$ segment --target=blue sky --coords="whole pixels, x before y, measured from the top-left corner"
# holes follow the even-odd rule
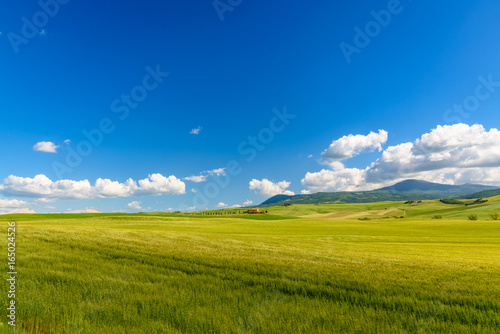
[[[364,1],[355,3],[262,1],[141,1],[122,1],[120,5],[91,1],[46,1],[29,3],[5,2],[0,5],[0,92],[0,155],[0,212],[66,212],[71,210],[126,211],[186,210],[259,203],[277,193],[372,189],[410,177],[448,183],[480,183],[500,185],[499,160],[493,150],[499,141],[500,81],[500,4],[493,2]],[[97,140],[73,167],[68,166],[66,158],[90,141],[82,132],[95,130]],[[250,136],[260,137],[266,141],[250,162]],[[461,113],[453,106],[469,103]],[[293,115],[283,121],[277,114]],[[228,164],[238,172],[229,173]]]

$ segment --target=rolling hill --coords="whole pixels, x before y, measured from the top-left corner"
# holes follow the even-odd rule
[[[322,192],[313,194],[289,196],[285,195],[277,195],[272,197],[260,204],[260,206],[280,205],[285,203],[298,204],[339,203],[367,203],[385,201],[427,200],[443,198],[455,198],[485,191],[495,191],[497,187],[473,184],[455,185],[448,185],[417,180],[405,180],[394,185],[370,191],[346,192]],[[485,195],[481,197],[490,197]]]
[[[493,189],[481,191],[467,195],[465,195],[458,198],[465,199],[469,199],[486,198],[495,196],[500,195],[500,188],[495,188],[497,189]]]

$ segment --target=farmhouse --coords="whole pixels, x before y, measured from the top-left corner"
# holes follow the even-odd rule
[[[250,208],[249,210],[248,208],[248,213],[251,214],[260,213],[259,208]]]

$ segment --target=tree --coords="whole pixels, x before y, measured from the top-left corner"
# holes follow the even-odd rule
[[[473,221],[478,220],[478,218],[477,214],[470,214],[468,217],[468,219]]]
[[[498,220],[499,218],[499,214],[497,213],[492,213],[491,215],[490,213],[490,218],[493,220]]]

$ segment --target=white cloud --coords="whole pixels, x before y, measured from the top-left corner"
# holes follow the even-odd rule
[[[249,190],[259,190],[258,195],[264,197],[271,197],[279,194],[290,195],[294,195],[294,192],[285,189],[290,186],[291,182],[283,181],[275,183],[267,179],[259,180],[253,179],[249,183]]]
[[[56,200],[52,198],[52,199],[45,198],[41,197],[43,198],[38,198],[32,202],[36,204],[41,203],[51,203],[55,201],[56,201]]]
[[[13,213],[35,213],[34,211],[30,209],[31,205],[30,203],[23,201],[14,199],[10,200],[4,199],[0,199],[0,214]]]
[[[340,161],[351,158],[365,151],[373,151],[377,149],[380,151],[382,150],[382,145],[387,141],[388,133],[382,129],[377,133],[371,132],[367,135],[354,135],[350,134],[339,139],[333,141],[327,149],[321,154],[323,162],[331,165],[336,169],[342,169],[343,166]]]
[[[4,214],[10,214],[19,213],[28,214],[32,214],[37,213],[33,210],[28,208],[24,208],[20,209],[11,209],[7,211],[3,212],[0,210],[1,213]]]
[[[314,156],[311,154],[307,156],[309,157],[307,158],[312,158]]]
[[[253,204],[253,201],[252,200],[248,200],[248,199],[242,204],[245,205],[249,205]]]
[[[301,190],[301,194],[305,195],[310,194],[311,194],[311,191],[309,190]]]
[[[365,182],[366,171],[353,168],[351,169],[344,169],[339,171],[335,171],[323,169],[319,172],[312,173],[310,172],[306,173],[305,177],[301,181],[302,185],[307,188],[311,192],[341,191],[352,191],[357,190],[360,188],[368,188]]]
[[[205,172],[211,175],[225,175],[226,173],[226,167],[222,168],[221,168],[205,171]]]
[[[51,199],[63,200],[80,199],[105,198],[118,197],[144,196],[151,196],[181,194],[185,194],[185,184],[173,175],[166,177],[158,173],[156,174],[151,174],[148,178],[137,181],[129,179],[124,183],[107,179],[97,179],[93,187],[88,180],[75,181],[73,180],[63,180],[53,181],[41,173],[33,178],[25,178],[11,175],[4,179],[3,184],[0,185],[0,192],[8,196],[12,196]]]
[[[158,173],[149,175],[149,178],[143,179],[138,181],[139,186],[137,187],[132,179],[127,180],[133,190],[133,194],[136,196],[149,196],[162,195],[181,194],[185,194],[185,184],[174,176],[173,175],[166,177]]]
[[[202,128],[203,127],[199,126],[198,127],[191,130],[190,133],[191,134],[197,135],[201,132]]]
[[[140,204],[142,204],[138,201],[133,201],[127,204],[127,208],[135,210],[141,210],[142,208]]]
[[[33,150],[36,151],[50,153],[57,153],[57,148],[60,147],[56,145],[52,142],[42,141],[37,143],[33,146]]]
[[[197,183],[203,182],[207,181],[208,176],[211,175],[218,175],[216,176],[222,175],[226,175],[226,167],[222,168],[219,168],[211,170],[204,171],[198,175],[193,175],[188,177],[184,177],[184,180],[186,180]]]
[[[222,202],[219,202],[217,205],[218,208],[223,208],[228,206],[228,205]]]
[[[192,188],[191,191],[192,193],[196,193],[198,190],[194,188]]]
[[[100,213],[100,211],[96,210],[97,209],[90,207],[92,208],[85,208],[80,210],[76,210],[68,209],[67,208],[66,213]]]
[[[206,181],[207,177],[208,176],[204,175],[195,176],[194,175],[189,177],[184,177],[184,180],[186,180],[197,183],[204,182]]]
[[[71,141],[70,139],[66,139],[66,141],[65,139],[63,143],[68,145],[69,143],[70,145]]]
[[[242,206],[238,204],[234,204],[236,205],[233,205],[229,208],[241,208]]]
[[[313,192],[322,191],[367,190],[373,189],[411,178],[435,182],[450,184],[477,183],[493,185],[500,185],[500,131],[494,128],[486,131],[482,125],[456,124],[452,125],[438,126],[429,133],[424,134],[414,142],[404,143],[389,147],[383,152],[382,156],[365,169],[352,168],[340,170],[324,170],[314,173],[307,173],[302,180],[302,184]]]

